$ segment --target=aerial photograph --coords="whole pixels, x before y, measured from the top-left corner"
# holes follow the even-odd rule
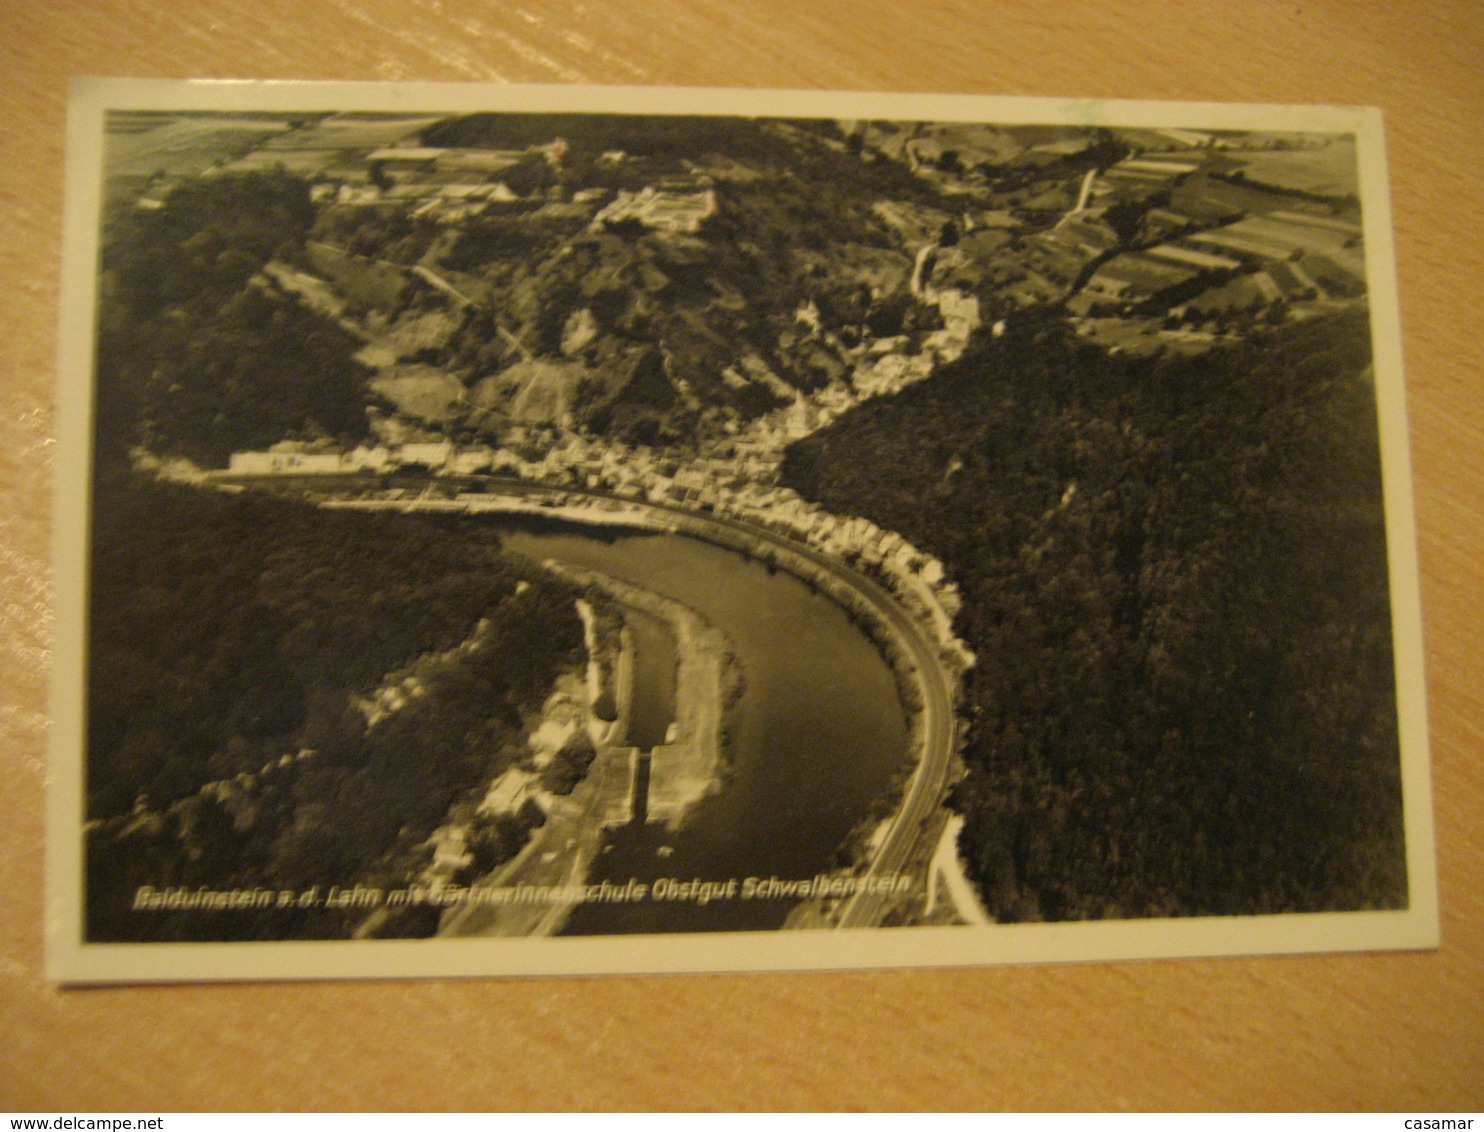
[[[1354,135],[1203,128],[623,113],[111,110],[104,121],[94,328],[81,859],[83,937],[87,944],[629,936],[1149,920],[1399,910],[1409,902],[1391,595],[1362,193]]]

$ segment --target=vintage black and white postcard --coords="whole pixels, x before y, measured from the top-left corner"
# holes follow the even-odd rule
[[[71,113],[56,521],[57,610],[48,925],[51,976],[72,982],[797,968],[1036,961],[1435,946],[1437,923],[1419,623],[1389,210],[1379,114],[1367,110],[736,91],[82,80]]]

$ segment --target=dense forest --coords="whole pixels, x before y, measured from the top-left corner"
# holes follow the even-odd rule
[[[1407,901],[1380,473],[1366,318],[1358,312],[1256,334],[1245,344],[1187,359],[1121,358],[1080,343],[1056,317],[1029,312],[926,383],[862,407],[788,451],[786,480],[835,512],[865,515],[941,558],[964,592],[958,631],[979,658],[966,680],[967,772],[951,801],[966,817],[960,850],[992,913],[1003,921],[1391,908]]]
[[[271,259],[298,263],[315,217],[305,182],[276,171],[184,181],[158,209],[123,209],[109,219],[101,264],[97,439],[93,512],[88,705],[88,935],[97,940],[341,937],[354,926],[347,913],[327,909],[131,912],[137,886],[296,889],[329,884],[406,884],[429,862],[428,837],[458,801],[528,754],[524,730],[560,671],[582,661],[582,633],[573,588],[505,557],[486,526],[413,516],[335,512],[254,493],[226,494],[156,482],[129,470],[132,449],[222,466],[232,451],[294,437],[352,439],[365,434],[366,372],[351,357],[359,342],[342,327],[271,285],[260,270]],[[485,867],[520,844],[534,814],[471,828],[470,848]],[[388,923],[391,934],[426,932],[432,923]]]
[[[166,484],[119,481],[103,485],[97,507],[88,694],[89,934],[94,939],[282,937],[343,934],[347,923],[333,912],[129,913],[136,885],[288,888],[360,882],[405,884],[427,860],[426,839],[455,802],[528,754],[524,730],[561,670],[583,662],[582,632],[571,587],[504,558],[487,526],[411,516],[336,512],[257,495],[223,495]],[[373,718],[368,708],[389,675],[398,675],[398,697]]]
[[[259,271],[271,259],[301,262],[314,215],[306,182],[277,170],[184,181],[157,209],[124,209],[109,220],[102,257],[97,361],[99,450],[107,460],[140,445],[159,455],[188,457],[205,466],[223,466],[232,451],[264,447],[287,437],[355,439],[365,435],[368,371],[351,357],[360,343],[342,327],[268,284]]]

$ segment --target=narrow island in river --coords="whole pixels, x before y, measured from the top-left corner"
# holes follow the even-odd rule
[[[636,687],[635,668],[647,660],[635,655],[632,631],[627,627],[615,677],[616,719],[604,721],[594,710],[596,680],[579,685],[585,696],[577,726],[586,726],[597,752],[583,779],[566,796],[549,796],[546,818],[517,857],[469,885],[475,890],[508,889],[510,900],[472,898],[468,903],[444,912],[438,935],[545,935],[559,933],[586,886],[588,869],[611,828],[650,820],[678,828],[693,805],[721,788],[726,762],[727,713],[736,703],[745,678],[728,638],[698,613],[663,595],[590,571],[547,563],[547,568],[581,586],[599,588],[629,613],[653,619],[674,644],[653,649],[674,659],[670,688]],[[657,733],[653,724],[668,721]]]

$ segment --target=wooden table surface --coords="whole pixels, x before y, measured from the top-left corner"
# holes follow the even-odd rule
[[[672,0],[9,0],[0,10],[0,653],[0,1108],[30,1110],[359,1109],[1160,1108],[1476,1110],[1484,1097],[1484,657],[1478,626],[1484,607],[1484,414],[1479,281],[1484,219],[1484,9],[1474,0],[1130,0],[1126,1]],[[60,991],[44,982],[41,945],[51,439],[66,79],[72,75],[708,85],[1377,105],[1386,110],[1419,530],[1443,932],[1439,952],[857,973],[201,986]]]

